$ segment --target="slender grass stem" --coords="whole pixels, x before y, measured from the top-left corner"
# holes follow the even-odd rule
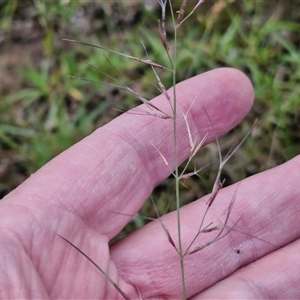
[[[177,98],[176,89],[177,53],[177,34],[176,23],[171,0],[169,0],[170,10],[172,18],[174,29],[174,42],[173,65],[173,100],[174,98],[173,111],[174,116],[173,119],[173,127],[174,145],[174,149],[175,181],[176,205],[177,221],[178,243],[178,249],[180,257],[180,264],[181,274],[182,286],[183,300],[187,299],[186,294],[185,278],[184,261],[184,254],[182,245],[181,232],[181,227],[180,204],[180,189],[179,191],[180,184],[179,167],[178,154],[177,131]]]

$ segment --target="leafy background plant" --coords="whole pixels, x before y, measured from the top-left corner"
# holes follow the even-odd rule
[[[133,61],[108,53],[104,56],[101,50],[65,42],[62,38],[72,38],[113,49],[136,57],[147,58],[141,42],[145,44],[152,61],[163,64],[167,59],[156,30],[161,11],[155,1],[96,1],[64,0],[53,2],[36,0],[32,1],[5,1],[0,3],[0,48],[2,54],[0,60],[0,197],[4,196],[36,170],[52,158],[99,127],[117,116],[120,112],[112,108],[120,106],[130,108],[138,104],[138,100],[114,87],[103,86],[100,82],[109,80],[101,71],[122,80],[149,99],[159,93],[153,84],[155,79],[150,68]],[[223,176],[228,184],[279,164],[298,154],[300,149],[299,123],[300,119],[300,25],[300,3],[296,1],[207,1],[179,31],[178,44],[178,82],[213,68],[228,66],[240,69],[248,75],[254,84],[256,101],[247,119],[220,142],[222,150],[227,153],[237,137],[243,137],[257,118],[258,122],[251,136],[223,171]],[[185,183],[189,188],[181,187],[186,191],[182,199],[185,204],[211,191],[218,164],[212,164],[200,172],[201,178],[192,178]],[[171,178],[156,188],[154,195],[159,212],[164,212],[168,207],[174,188]],[[207,149],[203,149],[195,159],[196,165],[205,166],[217,157],[217,148],[211,144]],[[166,87],[170,87],[173,81],[169,72],[158,72]],[[146,220],[136,218],[126,227],[127,232],[143,225]],[[141,214],[155,216],[153,205],[149,201],[142,209]],[[187,6],[192,7],[198,1],[189,1]],[[82,79],[99,82],[98,85]],[[194,171],[192,164],[187,171]],[[179,9],[181,1],[175,2]]]

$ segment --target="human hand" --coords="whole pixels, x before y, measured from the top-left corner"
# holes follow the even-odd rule
[[[153,222],[111,246],[107,244],[120,231],[146,200],[155,186],[169,175],[169,170],[150,142],[154,141],[156,146],[164,155],[172,168],[173,144],[172,121],[138,115],[124,114],[98,130],[51,161],[3,199],[0,204],[1,249],[0,253],[1,269],[1,299],[15,298],[114,299],[122,298],[118,292],[90,262],[58,235],[60,235],[75,245],[100,266],[131,299],[138,299],[140,291],[142,299],[170,299],[181,298],[182,289],[178,254],[168,240],[159,222]],[[221,215],[236,194],[236,201],[230,217],[233,224],[239,219],[238,226],[245,234],[231,230],[224,238],[200,251],[185,258],[186,271],[185,275],[188,297],[193,299],[224,298],[300,298],[298,272],[300,261],[297,257],[299,246],[300,189],[299,185],[300,171],[299,167],[300,157],[296,157],[286,164],[244,180],[240,183],[237,190],[235,185],[220,190],[217,200],[210,209],[208,219]],[[200,95],[192,106],[190,124],[193,133],[198,133],[198,140],[211,130],[211,125],[204,114],[203,105],[207,110],[218,136],[230,131],[248,112],[253,102],[253,91],[249,80],[240,72],[230,69],[219,69],[195,77],[178,85],[178,104],[185,112],[201,89]],[[197,231],[208,197],[181,208],[183,245],[187,246]],[[179,155],[180,163],[188,157],[190,149],[183,117],[178,117]],[[175,213],[171,213],[162,218],[175,243],[177,234]],[[163,109],[168,109],[168,105],[161,96],[153,101]],[[214,133],[207,137],[207,142],[214,140]]]

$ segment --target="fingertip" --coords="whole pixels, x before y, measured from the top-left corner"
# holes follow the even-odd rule
[[[254,89],[252,83],[247,75],[241,71],[237,69],[231,68],[222,68],[211,71],[213,72],[216,71],[220,77],[220,85],[223,78],[224,90],[228,89],[233,91],[238,99],[240,99],[241,106],[246,110],[249,111],[253,104],[254,100]]]
[[[253,104],[254,100],[254,91],[253,86],[250,80],[244,73],[239,70],[232,68],[219,68],[221,69],[212,70],[211,72],[212,76],[216,77],[215,79],[218,83],[220,97],[225,101],[226,105],[223,105],[222,109],[224,109],[224,114],[225,116],[226,107],[231,110],[231,114],[229,111],[229,116],[232,121],[232,127],[236,126],[249,112]]]
[[[178,84],[178,99],[181,107],[184,112],[189,111],[192,116],[196,126],[207,132],[210,127],[211,130],[212,123],[217,135],[223,135],[237,125],[248,113],[253,105],[254,97],[254,92],[252,84],[249,78],[242,72],[236,69],[230,68],[219,68],[203,73],[183,82]],[[205,110],[210,119],[209,123],[202,111]]]

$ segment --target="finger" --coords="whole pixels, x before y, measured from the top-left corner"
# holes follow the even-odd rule
[[[21,201],[31,207],[40,206],[47,212],[39,215],[44,224],[50,218],[53,225],[53,214],[59,220],[63,219],[70,224],[67,215],[79,217],[88,226],[98,230],[111,238],[124,226],[132,214],[136,212],[147,198],[155,185],[167,177],[174,166],[173,120],[134,114],[124,114],[98,130],[54,159],[31,177],[10,195],[16,202]],[[222,135],[234,127],[248,112],[253,102],[253,90],[250,82],[241,72],[231,69],[218,69],[195,77],[179,84],[177,88],[177,99],[178,107],[184,114],[190,109],[188,119],[193,137],[199,141],[209,132],[207,142],[213,140],[215,134]],[[187,158],[190,148],[186,125],[183,116],[178,110],[177,127],[179,162]],[[163,111],[170,113],[170,104],[162,95],[152,101]],[[168,168],[156,149],[161,152],[169,164]],[[204,106],[211,120],[209,121],[203,108]],[[149,109],[141,105],[140,110]],[[168,92],[172,98],[172,89]],[[215,132],[214,134],[211,123],[213,123]],[[122,217],[118,212],[124,213]]]
[[[246,179],[240,183],[221,190],[210,209],[205,221],[204,226],[215,220],[213,226],[224,224],[225,220],[224,212],[234,198],[236,199],[227,224],[230,227],[235,226],[223,238],[195,253],[185,257],[185,281],[188,297],[195,295],[228,276],[238,269],[299,238],[300,234],[299,222],[300,216],[300,189],[299,185],[300,171],[300,155],[292,160],[278,167]],[[144,299],[157,298],[160,294],[169,299],[177,298],[182,293],[179,256],[170,242],[159,222],[153,222],[117,243],[112,248],[111,254],[121,276],[134,286],[138,287]],[[208,197],[207,197],[183,207],[181,211],[181,228],[183,249],[187,249],[199,229]],[[178,249],[177,220],[176,214],[172,213],[161,218]],[[209,233],[202,233],[190,249],[192,250],[205,244],[213,239],[219,231],[213,231]]]
[[[204,292],[192,298],[193,300],[200,299],[258,299],[299,299],[300,295],[299,285],[300,283],[299,271],[300,265],[299,255],[300,239],[264,257],[237,271],[227,278],[219,282]]]

